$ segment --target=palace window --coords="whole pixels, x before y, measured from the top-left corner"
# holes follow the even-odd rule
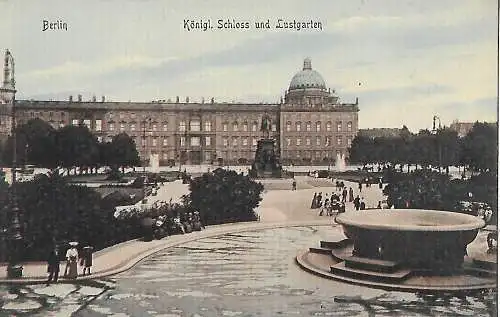
[[[306,125],[306,131],[309,132],[311,131],[311,122],[307,122]]]
[[[211,130],[211,121],[205,121],[205,131],[210,132]]]
[[[243,125],[243,131],[247,132],[246,131],[248,130],[248,126],[247,122],[244,122]]]
[[[201,125],[200,121],[196,120],[192,120],[191,122],[190,120],[190,131],[199,132],[201,129]]]
[[[191,137],[190,143],[191,141],[191,146],[200,146],[200,137],[196,136],[197,137]]]
[[[186,130],[186,122],[184,121],[180,121],[179,124],[179,131],[181,132],[185,132]]]
[[[337,132],[343,131],[342,130],[342,122],[340,121],[338,122],[337,123]]]
[[[347,131],[350,132],[352,131],[352,122],[348,122],[347,125]]]
[[[227,147],[229,143],[228,140],[228,138],[223,138],[223,146]]]
[[[239,123],[235,122],[233,124],[233,131],[238,131],[238,124]]]
[[[289,132],[291,131],[291,123],[289,120],[286,124],[286,131]]]
[[[164,138],[163,139],[163,146],[168,146],[168,138],[166,137]]]
[[[258,123],[256,122],[255,121],[252,125],[252,131],[255,132],[257,131]]]
[[[183,147],[185,146],[186,142],[186,138],[185,137],[181,137],[180,140],[180,146]]]
[[[102,129],[102,120],[98,119],[99,120],[95,120],[95,131],[101,131]]]
[[[297,122],[296,125],[296,131],[299,132],[301,131],[301,122]]]
[[[205,139],[205,144],[206,146],[210,146],[211,144],[211,138],[210,136],[206,136]]]
[[[228,124],[227,123],[223,123],[223,131],[226,132],[228,131]]]
[[[330,132],[331,130],[332,125],[330,121],[329,120],[326,124],[326,131]]]
[[[317,121],[319,122],[316,122],[316,131],[319,132],[321,131],[321,122]]]

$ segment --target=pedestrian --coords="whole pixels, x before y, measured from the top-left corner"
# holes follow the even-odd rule
[[[87,272],[89,276],[91,273],[91,268],[93,264],[92,258],[93,252],[93,247],[89,245],[87,245],[82,249],[81,266],[83,266],[83,275],[85,276]]]
[[[347,195],[348,193],[346,188],[344,187],[342,191],[342,203],[345,203],[346,201]]]
[[[66,253],[66,265],[65,272],[64,276],[69,278],[72,279],[76,279],[77,275],[78,275],[77,268],[78,250],[75,248],[78,246],[78,242],[71,242],[69,243],[70,247]]]
[[[315,191],[311,204],[311,209],[316,209],[316,202],[317,198],[317,194]]]
[[[359,194],[353,201],[353,202],[355,209],[355,210],[359,210],[360,206],[360,201]]]
[[[366,209],[366,205],[364,201],[364,198],[361,198],[361,200],[359,204],[359,208],[360,210],[364,210]]]
[[[48,266],[48,270],[47,270],[49,274],[47,282],[47,286],[48,285],[52,282],[57,283],[59,275],[60,268],[60,264],[61,256],[58,246],[56,245],[51,251],[49,254],[47,262]]]
[[[349,202],[353,202],[354,198],[353,190],[352,187],[349,187]]]

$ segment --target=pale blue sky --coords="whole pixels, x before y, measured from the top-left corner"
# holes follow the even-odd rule
[[[244,1],[224,0],[62,1],[0,0],[1,49],[10,48],[16,60],[18,98],[51,99],[67,99],[70,94],[82,94],[85,99],[103,95],[114,101],[146,101],[189,96],[191,101],[214,98],[219,101],[276,102],[285,92],[294,73],[300,70],[305,57],[311,57],[313,68],[322,74],[328,86],[335,89],[345,103],[360,97],[359,127],[399,127],[405,124],[413,130],[430,127],[435,113],[446,125],[456,119],[464,121],[495,121],[497,112],[497,1],[491,0],[335,0],[298,1],[290,0],[266,0]],[[269,18],[273,21],[280,17],[322,21],[323,30],[286,31],[238,30],[187,31],[183,29],[183,19],[210,18],[214,20],[227,18],[252,22]],[[68,24],[68,31],[41,32],[43,19],[54,21],[60,19]]]

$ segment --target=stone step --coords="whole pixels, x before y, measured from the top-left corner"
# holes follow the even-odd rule
[[[320,248],[310,247],[309,250],[311,253],[324,254],[331,254],[332,250],[327,248]]]
[[[399,267],[399,263],[391,261],[375,259],[356,256],[350,256],[345,259],[345,266],[351,268],[372,271],[384,273],[391,273],[396,271]]]
[[[332,273],[354,278],[365,279],[380,282],[386,282],[395,283],[401,282],[408,277],[409,277],[413,270],[407,269],[401,269],[395,272],[389,273],[378,272],[360,269],[348,267],[346,267],[345,262],[341,262],[337,264],[330,267]]]
[[[350,244],[352,244],[352,241],[348,239],[341,239],[343,240],[333,241],[320,241],[320,247],[323,248],[335,249],[344,248]]]
[[[473,264],[477,267],[482,269],[491,270],[496,270],[498,265],[496,259],[484,257],[485,258],[474,258],[473,260]]]
[[[475,276],[484,277],[493,277],[497,276],[497,272],[496,270],[492,270],[481,268],[473,267],[469,267],[464,269],[464,272]]]

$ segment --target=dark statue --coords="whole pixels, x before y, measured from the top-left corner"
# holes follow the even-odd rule
[[[275,141],[269,137],[271,126],[271,120],[268,115],[264,115],[261,124],[261,130],[263,133],[263,138],[258,141],[255,155],[255,159],[252,165],[252,167],[249,173],[251,177],[264,178],[282,178],[282,167],[275,152]]]

